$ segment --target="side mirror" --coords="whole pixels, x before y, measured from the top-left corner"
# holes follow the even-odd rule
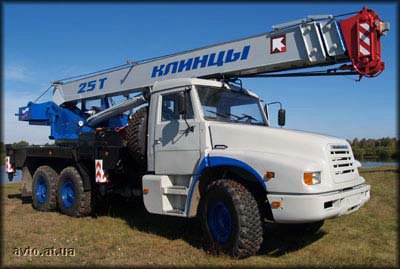
[[[285,111],[286,113],[285,109],[281,109],[283,108],[279,109],[278,114],[278,125],[282,127],[283,126],[285,125]]]
[[[178,109],[178,113],[181,115],[183,115],[187,113],[187,108],[186,104],[185,91],[184,93],[183,91],[178,93],[177,103]]]

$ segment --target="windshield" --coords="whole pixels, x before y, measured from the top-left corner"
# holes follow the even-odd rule
[[[205,120],[210,120],[227,122],[248,124],[257,125],[265,125],[262,113],[263,113],[259,104],[259,100],[255,97],[250,96],[242,92],[218,88],[206,87],[198,87],[198,94],[202,107]]]

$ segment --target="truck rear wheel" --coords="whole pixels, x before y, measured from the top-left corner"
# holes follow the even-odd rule
[[[70,166],[62,170],[58,181],[57,194],[57,198],[60,211],[65,214],[70,216],[77,217],[82,217],[91,214],[92,210],[92,199],[91,191],[84,191],[83,184],[83,180],[78,170],[74,167]]]
[[[148,108],[147,106],[139,109],[134,113],[132,117],[129,121],[126,129],[127,139],[127,147],[132,158],[141,166],[146,167],[146,156],[147,134]]]
[[[244,258],[255,254],[259,249],[263,239],[263,231],[259,208],[255,198],[244,186],[237,182],[232,180],[223,179],[212,182],[207,188],[204,199],[202,199],[201,210],[202,227],[206,242],[206,248],[216,254],[222,252],[237,258]]]
[[[35,209],[42,211],[50,211],[56,209],[56,193],[57,179],[58,175],[51,167],[47,166],[39,166],[36,170],[33,176],[32,191],[32,204]]]

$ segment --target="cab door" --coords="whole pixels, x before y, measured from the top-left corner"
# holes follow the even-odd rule
[[[199,122],[195,116],[192,99],[193,91],[182,88],[174,91],[167,91],[158,96],[156,122],[154,140],[154,148],[155,170],[155,174],[178,175],[193,175],[200,157],[200,149]],[[178,106],[178,92],[185,91],[185,101],[187,106],[186,121],[184,115],[179,115]]]

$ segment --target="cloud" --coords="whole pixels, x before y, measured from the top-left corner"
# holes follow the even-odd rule
[[[25,66],[21,65],[8,65],[7,67],[6,65],[4,76],[5,80],[21,82],[27,82],[31,81],[33,76],[32,75],[28,69]]]

